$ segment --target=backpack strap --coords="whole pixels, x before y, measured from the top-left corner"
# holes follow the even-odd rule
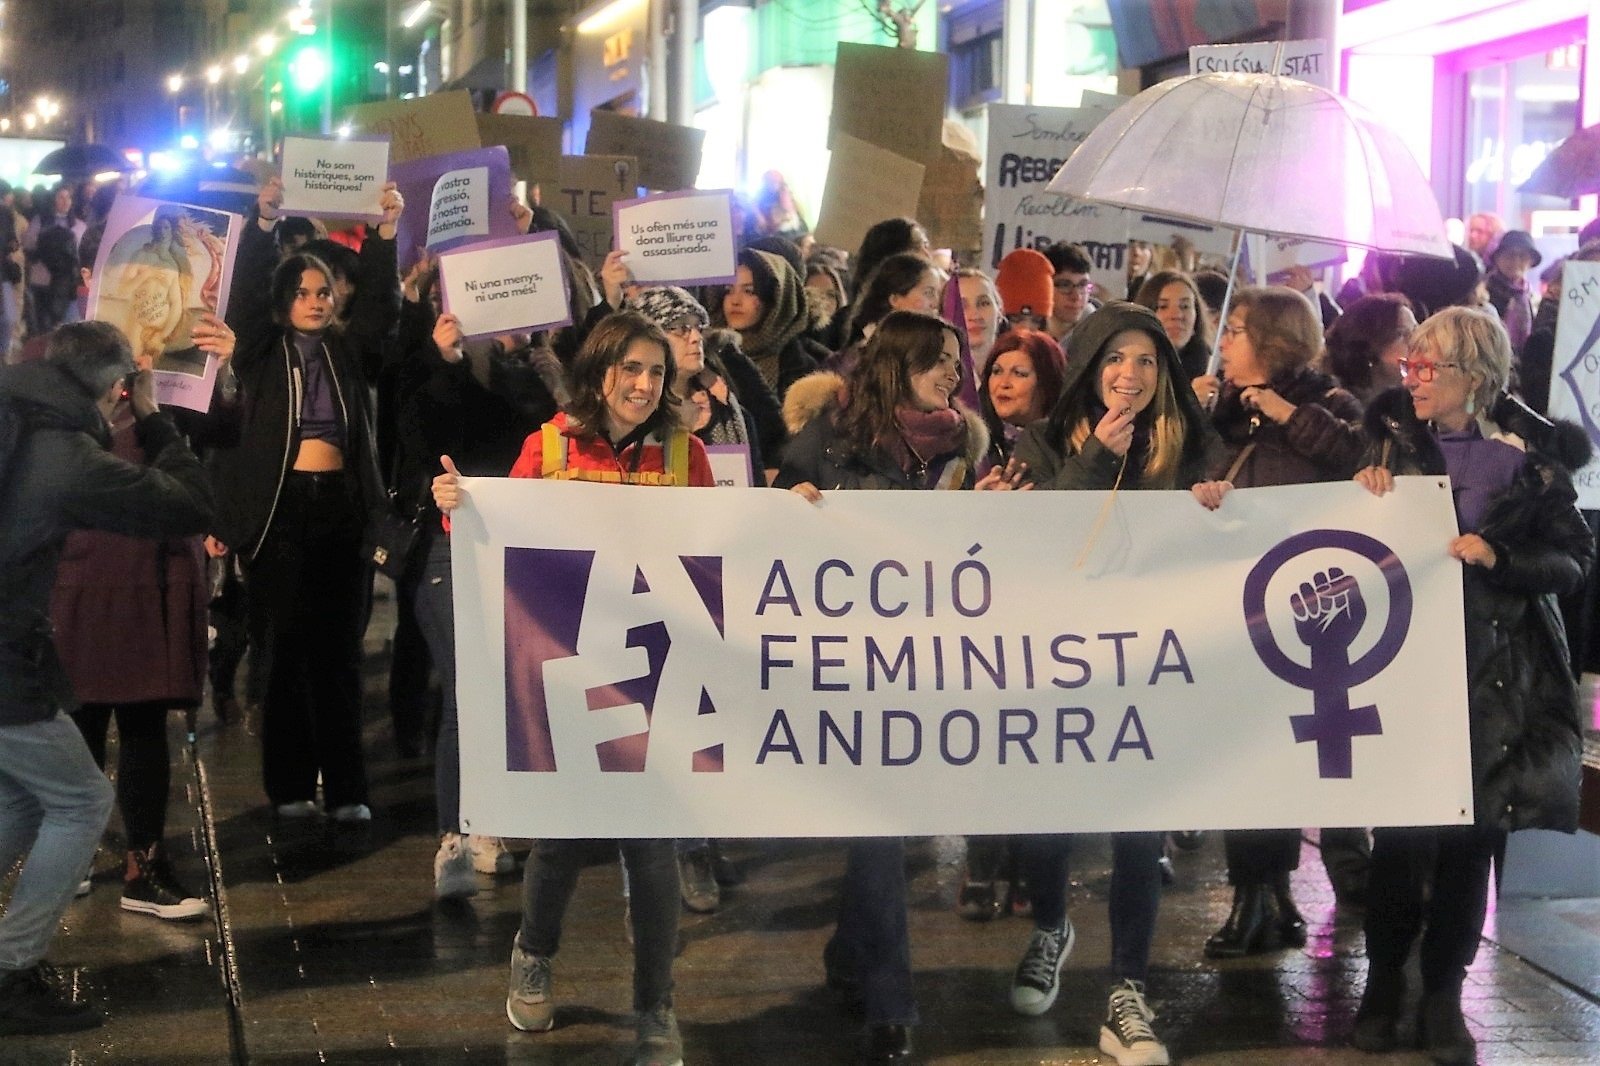
[[[541,428],[541,477],[548,478],[559,476],[567,468],[567,443],[557,427],[552,423],[547,422]]]
[[[665,469],[672,477],[670,484],[684,486],[689,485],[689,433],[682,429],[676,429],[668,439]]]

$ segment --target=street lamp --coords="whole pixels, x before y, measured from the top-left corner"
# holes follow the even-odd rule
[[[223,72],[220,65],[214,64],[207,68],[205,74],[207,82],[211,85],[215,85],[219,83],[222,77]]]
[[[242,53],[235,56],[232,62],[233,68],[236,74],[242,75],[247,72],[249,64],[249,58],[247,54]]]
[[[176,94],[182,91],[184,80],[181,74],[174,73],[167,77],[166,84],[169,93]]]

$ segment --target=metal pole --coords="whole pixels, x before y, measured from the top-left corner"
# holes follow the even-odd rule
[[[385,99],[393,99],[395,95],[395,70],[394,29],[395,17],[394,0],[385,0],[384,28],[385,44]]]
[[[323,134],[333,131],[333,103],[335,72],[335,66],[333,52],[333,0],[327,0],[324,25],[325,53],[327,59],[322,98],[321,119],[321,127]]]
[[[648,80],[648,110],[647,117],[659,120],[668,120],[667,83],[666,69],[667,63],[667,52],[665,36],[665,9],[670,0],[650,0],[648,17],[649,23],[649,57],[647,66]]]
[[[672,37],[675,62],[674,90],[671,100],[671,122],[685,126],[692,125],[695,112],[694,90],[695,86],[695,43],[699,33],[698,25],[699,9],[698,0],[676,0],[676,23]]]
[[[511,40],[510,55],[511,72],[508,86],[512,91],[526,93],[528,88],[527,31],[527,19],[526,0],[507,0]]]

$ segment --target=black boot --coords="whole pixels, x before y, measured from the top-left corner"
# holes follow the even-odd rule
[[[1276,929],[1282,946],[1300,948],[1307,943],[1307,923],[1295,904],[1292,896],[1289,871],[1283,871],[1276,876],[1273,889],[1277,912]]]
[[[1233,905],[1228,918],[1224,925],[1205,942],[1204,953],[1209,958],[1236,958],[1265,951],[1270,937],[1275,916],[1267,886],[1256,883],[1236,886]]]
[[[911,1028],[902,1024],[877,1024],[869,1026],[861,1061],[868,1066],[888,1066],[888,1064],[909,1063],[912,1057]]]
[[[1405,989],[1404,972],[1400,969],[1369,964],[1366,985],[1356,1014],[1351,1043],[1356,1049],[1370,1053],[1388,1053],[1398,1046],[1397,1025]]]
[[[1420,1007],[1418,1026],[1419,1042],[1434,1062],[1446,1066],[1472,1066],[1477,1061],[1475,1040],[1467,1028],[1461,1011],[1460,988],[1425,991]]]

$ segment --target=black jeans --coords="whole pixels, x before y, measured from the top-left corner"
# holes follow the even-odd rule
[[[1301,831],[1297,829],[1272,829],[1268,830],[1229,830],[1223,833],[1229,884],[1236,886],[1256,884],[1273,884],[1277,877],[1298,868],[1301,843]]]
[[[417,551],[424,557],[414,594],[416,621],[438,674],[442,692],[442,704],[434,752],[437,829],[441,833],[459,832],[460,777],[452,582],[449,538],[441,531],[425,532]]]
[[[97,765],[104,770],[107,756],[107,730],[113,715],[117,723],[119,741],[116,786],[118,806],[122,814],[129,849],[143,852],[163,840],[170,779],[170,755],[166,729],[167,703],[136,703],[123,705],[85,704],[71,714]]]
[[[363,519],[350,473],[291,473],[287,476],[268,535],[251,563],[247,577],[252,637],[267,654],[268,681],[262,716],[263,785],[272,804],[315,800],[319,772],[328,809],[369,802],[361,734],[362,718],[360,672],[362,634],[371,586],[371,573],[361,556]]]
[[[1146,980],[1162,889],[1159,861],[1163,852],[1163,833],[1154,832],[1112,833],[1113,861],[1108,906],[1111,937],[1111,968],[1114,979]],[[1072,838],[1069,834],[1019,837],[1019,865],[1029,880],[1035,925],[1041,929],[1060,929],[1066,920],[1066,894]]]
[[[899,837],[855,839],[849,842],[836,931],[823,951],[826,972],[861,988],[866,1022],[870,1025],[915,1024],[918,1019],[912,983],[906,893],[904,841]]]
[[[1475,826],[1375,828],[1366,918],[1364,924],[1370,968],[1400,970],[1420,933],[1421,937],[1420,962],[1425,990],[1459,991],[1468,965],[1476,957],[1487,909],[1491,863],[1505,836],[1499,829]]]
[[[680,902],[675,849],[672,839],[629,839],[616,841],[626,867],[634,945],[634,1010],[644,1012],[672,1005],[672,966],[676,951]],[[538,840],[525,870],[522,920],[517,939],[523,951],[552,958],[559,950],[564,916],[580,873],[596,844],[593,840]]]

